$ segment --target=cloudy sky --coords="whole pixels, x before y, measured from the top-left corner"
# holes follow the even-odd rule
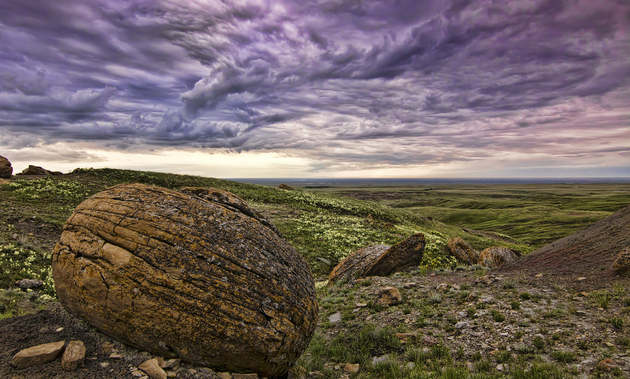
[[[630,2],[626,0],[307,0],[293,1],[245,0],[1,0],[0,13],[0,154],[12,161],[16,172],[31,164],[65,172],[77,167],[116,167],[226,177],[531,177],[630,176]]]

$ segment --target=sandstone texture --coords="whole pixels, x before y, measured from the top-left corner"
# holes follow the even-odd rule
[[[417,266],[421,263],[423,256],[425,244],[425,236],[421,233],[417,233],[393,246],[377,258],[375,262],[369,267],[363,276],[385,276],[408,267]]]
[[[65,341],[59,341],[35,346],[22,350],[15,355],[12,360],[12,365],[19,369],[25,368],[50,362],[55,360],[62,354],[65,345]]]
[[[478,263],[483,266],[490,268],[495,268],[507,263],[515,261],[519,258],[519,254],[506,247],[500,247],[496,246],[494,247],[490,247],[482,251],[479,255]]]
[[[53,253],[52,264],[57,295],[64,308],[103,332],[131,345],[168,358],[178,357],[187,362],[213,368],[218,371],[255,372],[262,376],[275,377],[284,374],[307,347],[317,322],[317,305],[313,277],[304,259],[275,231],[250,212],[242,200],[223,191],[188,189],[181,192],[138,184],[117,185],[91,197],[79,205],[68,220]],[[216,201],[217,196],[228,200]]]
[[[329,277],[329,286],[340,280],[349,280],[369,276],[385,276],[408,267],[419,265],[422,260],[425,244],[425,239],[423,234],[417,233],[393,246],[379,244],[366,247],[358,250],[351,254],[339,263],[332,271]]]
[[[146,361],[137,367],[145,372],[151,379],[167,379],[167,373],[160,367],[158,359],[154,358]]]
[[[80,367],[84,366],[86,349],[84,343],[77,340],[69,342],[63,354],[61,362],[62,367],[67,371],[73,371]]]
[[[617,272],[622,273],[630,271],[630,247],[627,247],[621,251],[616,259],[613,264],[613,269]]]
[[[179,190],[180,192],[204,199],[211,202],[219,203],[232,211],[239,212],[256,220],[276,233],[278,236],[283,237],[279,230],[274,225],[259,214],[255,210],[248,206],[246,202],[239,197],[229,192],[220,189],[212,188],[189,187],[185,187]]]
[[[344,259],[334,268],[329,276],[328,283],[331,285],[340,280],[348,280],[362,277],[364,272],[366,272],[377,259],[391,247],[388,245],[378,244],[362,248],[354,252]]]
[[[0,156],[0,178],[4,178],[7,179],[11,178],[12,172],[13,174],[13,169],[11,164],[9,160],[2,156]]]
[[[447,243],[448,247],[453,256],[454,256],[459,260],[465,263],[470,264],[474,264],[478,263],[479,257],[479,253],[472,248],[464,239],[460,237],[450,239]]]
[[[386,306],[391,306],[399,304],[402,302],[402,296],[399,290],[395,287],[384,287],[380,288],[375,302],[377,305]]]

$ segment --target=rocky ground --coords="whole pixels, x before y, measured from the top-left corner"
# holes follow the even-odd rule
[[[435,373],[436,378],[447,367],[481,377],[525,377],[516,374],[546,369],[549,377],[630,377],[630,280],[620,277],[603,283],[596,277],[557,277],[546,275],[493,274],[480,269],[475,271],[437,272],[421,272],[417,270],[385,277],[373,277],[329,287],[319,285],[320,322],[311,346],[298,362],[291,376],[314,378],[415,377],[421,373]],[[147,376],[137,367],[152,356],[125,346],[93,329],[65,312],[58,304],[53,302],[46,309],[34,314],[0,320],[0,378],[141,378]],[[59,360],[44,365],[19,370],[10,365],[11,359],[19,350],[42,343],[76,340],[83,340],[87,349],[85,367],[73,372],[63,371]],[[173,378],[220,378],[211,369],[181,364],[169,370]],[[352,352],[352,336],[363,335],[367,329],[385,339],[360,353]],[[395,287],[401,294],[400,304],[386,306],[377,302],[378,292],[384,287]]]
[[[442,354],[451,357],[445,361],[453,367],[465,367],[467,372],[502,377],[512,377],[511,369],[525,372],[548,363],[550,372],[540,377],[553,377],[553,370],[560,370],[563,377],[630,377],[630,340],[628,332],[630,311],[630,281],[620,277],[604,284],[598,277],[581,277],[538,275],[489,275],[481,270],[476,272],[440,272],[421,275],[417,273],[396,274],[391,277],[374,277],[322,290],[319,332],[329,341],[334,340],[336,335],[356,332],[368,324],[380,329],[386,326],[400,339],[401,345],[389,347],[389,351],[375,349],[374,354],[362,366],[369,366],[387,353],[387,359],[402,368],[401,375],[413,377],[414,371],[435,371],[431,361],[436,359],[436,346],[440,347]],[[376,306],[374,301],[382,287],[394,287],[400,290],[402,298],[401,304],[388,307]],[[342,370],[333,357],[323,367]]]

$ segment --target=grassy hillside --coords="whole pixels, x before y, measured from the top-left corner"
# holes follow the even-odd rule
[[[615,184],[510,184],[488,185],[448,185],[422,186],[342,187],[318,190],[359,199],[375,201],[399,209],[404,209],[414,214],[433,218],[449,225],[465,227],[476,230],[489,231],[507,235],[515,239],[519,243],[537,248],[573,233],[596,221],[601,219],[630,204],[630,183]]]
[[[63,225],[76,206],[88,197],[116,184],[137,182],[175,189],[188,186],[214,187],[230,191],[240,196],[276,225],[288,240],[306,259],[318,279],[324,279],[338,262],[356,249],[375,243],[393,244],[417,232],[425,233],[428,243],[422,266],[428,269],[443,267],[455,267],[458,263],[447,252],[445,244],[450,237],[462,236],[478,248],[499,244],[508,245],[527,251],[527,246],[494,241],[487,237],[466,233],[460,228],[427,219],[416,213],[389,207],[378,202],[359,200],[332,194],[320,194],[298,190],[293,191],[257,185],[193,176],[111,169],[77,169],[71,174],[32,179],[17,179],[0,185],[0,200],[3,205],[0,209],[0,288],[9,288],[15,280],[26,278],[39,278],[47,281],[47,293],[54,296],[48,258],[59,237]]]

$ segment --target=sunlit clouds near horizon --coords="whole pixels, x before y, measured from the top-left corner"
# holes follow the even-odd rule
[[[176,1],[4,0],[0,5],[0,155],[9,158],[18,172],[30,163],[65,172],[77,167],[113,167],[225,177],[630,177],[630,3],[616,0],[438,1]]]

